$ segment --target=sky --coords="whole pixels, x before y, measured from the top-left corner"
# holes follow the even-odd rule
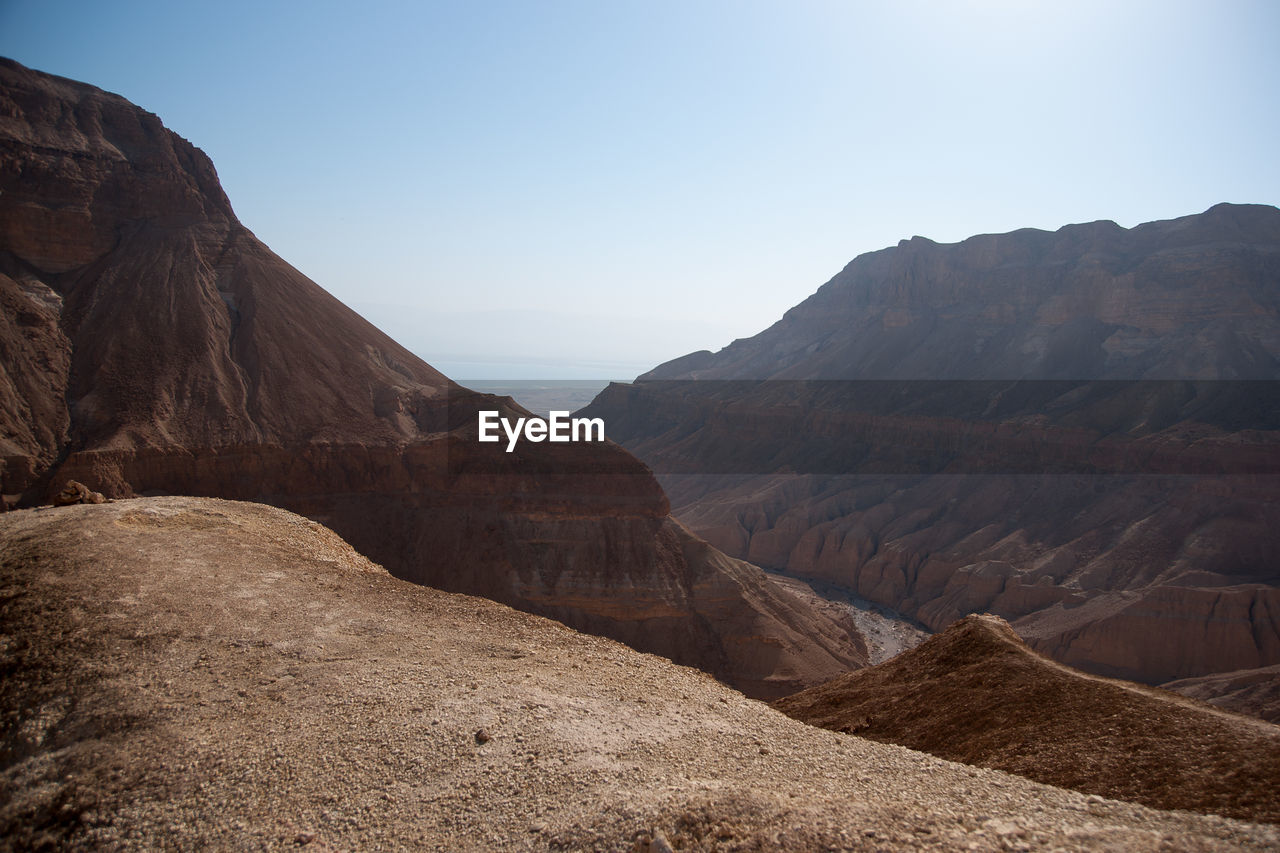
[[[209,154],[240,219],[279,255],[454,379],[630,378],[662,361],[759,333],[856,257],[918,234],[945,243],[977,234],[1109,219],[1128,226],[1202,211],[1221,201],[1280,204],[1280,4],[1269,0],[1072,0],[894,0],[884,3],[825,0],[485,0],[342,3],[0,0],[0,55],[124,95]]]

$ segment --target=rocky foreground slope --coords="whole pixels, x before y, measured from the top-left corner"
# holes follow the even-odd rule
[[[942,849],[1184,850],[1275,849],[1277,828],[1104,800],[798,723],[694,671],[481,599],[444,593],[396,580],[319,525],[279,509],[205,498],[146,498],[93,506],[18,511],[0,518],[0,652],[5,678],[0,683],[0,834],[6,847],[314,849],[479,849],[662,850]]]
[[[991,612],[1008,619],[1035,649],[1092,672],[1155,683],[1280,665],[1280,210],[1270,206],[1222,204],[1200,214],[1126,229],[1107,222],[975,237],[947,246],[920,238],[861,256],[770,328],[715,353],[695,353],[656,368],[631,385],[611,385],[584,411],[609,420],[613,436],[657,471],[679,519],[723,551],[768,568],[830,583],[940,630],[968,613]]]
[[[1231,713],[1159,689],[1088,675],[1053,662],[1029,649],[1004,620],[986,615],[971,615],[896,658],[774,702],[774,706],[796,719],[884,742],[898,743],[956,761],[999,769],[1083,792],[1136,801],[1160,808],[1209,812],[1280,823],[1280,727]]]
[[[111,496],[152,493],[208,495],[273,503],[322,520],[399,577],[506,602],[704,669],[756,695],[776,697],[866,662],[865,649],[853,625],[837,624],[772,585],[759,569],[715,551],[668,517],[667,498],[645,467],[616,445],[523,444],[514,454],[476,440],[477,410],[521,415],[512,401],[463,390],[383,334],[270,251],[237,219],[207,156],[122,97],[0,60],[0,423],[0,476],[7,502],[42,503],[72,478]]]

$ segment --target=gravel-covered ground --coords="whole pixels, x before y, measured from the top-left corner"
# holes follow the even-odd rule
[[[318,524],[266,506],[196,498],[150,498],[93,506],[21,511],[0,516],[0,710],[3,726],[0,826],[8,849],[41,846],[134,849],[411,849],[736,850],[943,849],[1186,850],[1280,848],[1280,829],[1211,817],[1155,810],[1083,795],[800,724],[696,672],[483,600],[441,593],[394,579]]]

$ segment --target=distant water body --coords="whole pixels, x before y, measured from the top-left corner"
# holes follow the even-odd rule
[[[530,379],[508,380],[482,379],[471,380],[459,379],[457,383],[475,391],[502,396],[510,396],[532,413],[546,418],[551,410],[574,412],[586,406],[612,381],[630,382],[629,379],[616,380],[600,379],[556,379],[538,380]]]

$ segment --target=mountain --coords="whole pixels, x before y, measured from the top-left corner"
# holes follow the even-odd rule
[[[2,61],[0,69],[0,413],[3,492],[7,503],[39,504],[72,478],[112,497],[153,492],[261,500],[320,519],[400,577],[450,590],[485,595],[707,670],[756,695],[776,696],[866,662],[864,645],[851,625],[837,624],[771,584],[759,569],[711,549],[668,517],[667,498],[645,467],[616,445],[523,444],[514,454],[476,440],[477,411],[491,408],[510,416],[527,414],[512,402],[463,389],[386,336],[275,255],[238,221],[206,155],[118,95]]]
[[[678,518],[718,548],[757,565],[833,584],[941,630],[971,612],[991,612],[1009,620],[1033,648],[1086,671],[1155,684],[1280,664],[1280,234],[1280,211],[1268,206],[1222,204],[1201,214],[1125,229],[1108,222],[980,236],[947,246],[919,238],[859,258],[769,329],[715,353],[694,353],[604,390],[583,413],[608,419],[612,436],[657,472]]]
[[[1280,844],[1278,828],[1095,799],[990,770],[961,766],[905,749],[802,725],[689,669],[482,599],[441,592],[397,580],[315,522],[263,505],[184,497],[157,497],[101,505],[23,510],[0,516],[0,666],[0,846],[9,849],[532,849],[621,851],[878,849],[1268,850]]]
[[[956,761],[1013,772],[1048,784],[1165,809],[1185,809],[1269,822],[1280,822],[1280,727],[1230,713],[1161,690],[1089,675],[1063,666],[1030,650],[1004,620],[986,615],[972,615],[891,660],[776,701],[774,707],[801,721],[887,743],[896,743]]]
[[[1053,232],[1031,229],[973,237],[956,244],[941,244],[919,237],[855,258],[836,276],[760,335],[734,342],[717,353],[695,353],[657,367],[639,379],[870,379],[893,380],[995,379],[1250,379],[1273,380],[1280,375],[1280,289],[1280,210],[1266,205],[1219,204],[1200,214],[1125,229],[1109,221],[1067,226]]]

